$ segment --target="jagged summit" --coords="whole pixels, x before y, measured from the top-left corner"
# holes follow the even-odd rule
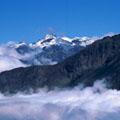
[[[56,37],[56,35],[50,34],[46,34],[45,39],[46,40],[51,39],[55,39]]]
[[[52,45],[56,45],[67,44],[75,45],[77,42],[77,46],[79,43],[79,45],[84,47],[88,45],[93,43],[94,41],[98,39],[98,37],[85,37],[87,36],[81,37],[76,37],[72,38],[65,36],[61,37],[57,37],[57,36],[52,34],[48,34],[44,37],[46,38],[41,39],[32,46],[36,47],[35,46],[43,48],[44,47],[48,47]]]
[[[43,48],[44,47],[50,46],[56,44],[57,38],[56,36],[51,34],[48,34],[44,37],[46,38],[41,39],[37,42],[34,44],[34,46]]]

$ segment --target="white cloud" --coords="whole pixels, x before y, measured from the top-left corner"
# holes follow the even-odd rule
[[[14,96],[8,96],[6,97],[2,95],[0,95],[0,119],[9,120],[14,120],[12,119],[19,120],[114,120],[119,120],[120,116],[120,91],[114,90],[107,90],[102,83],[98,82],[92,87],[88,87],[84,89],[80,89],[79,87],[69,90],[54,91],[46,92],[42,90],[38,93],[29,95],[19,94],[18,94]]]
[[[0,54],[0,72],[4,71],[9,70],[20,67],[24,67],[27,65],[25,65],[16,58],[9,56],[1,56]]]
[[[19,67],[25,67],[26,65],[22,63],[19,59],[23,57],[21,55],[17,53],[15,49],[11,47],[9,47],[6,45],[1,45],[0,48],[0,72],[13,69]]]

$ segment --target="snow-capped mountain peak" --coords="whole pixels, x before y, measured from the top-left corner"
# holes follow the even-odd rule
[[[22,46],[27,46],[27,43],[23,42],[19,42],[21,43],[15,44],[16,49],[17,48],[18,48]]]
[[[91,37],[85,37],[87,36],[81,37],[77,37],[71,38],[66,36],[60,37],[55,37],[57,36],[50,34],[48,34],[45,36],[46,37],[40,40],[34,44],[34,47],[42,47],[40,48],[49,47],[52,45],[66,45],[69,44],[74,45],[78,44],[76,45],[80,44],[79,45],[84,47],[88,45],[93,43],[94,41],[98,39],[99,38]]]
[[[45,40],[52,39],[56,39],[56,36],[52,34],[48,34],[45,36]]]
[[[91,44],[97,40],[99,38],[93,37],[90,38],[90,37],[83,36],[85,37],[80,37],[79,39],[81,46],[85,46],[84,47]]]
[[[45,38],[42,39],[35,43],[36,48],[37,47],[41,47],[41,48],[50,46],[56,44],[57,40],[57,37],[56,36],[51,34],[47,34],[45,37]]]

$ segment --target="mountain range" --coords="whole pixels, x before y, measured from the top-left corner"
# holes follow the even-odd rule
[[[69,57],[75,54],[88,45],[93,43],[93,42],[99,38],[95,37],[76,37],[72,38],[66,37],[58,37],[54,35],[50,34],[48,34],[44,37],[46,38],[41,39],[34,43],[30,43],[22,42],[18,43],[10,42],[6,44],[2,45],[0,45],[0,69],[1,73],[3,71],[14,69],[12,68],[25,67],[35,65],[53,65],[63,61],[64,60],[68,57]]]
[[[54,89],[55,87],[64,88],[69,87],[73,87],[79,84],[83,84],[85,86],[92,86],[95,81],[104,79],[106,83],[108,88],[119,89],[120,89],[120,38],[120,34],[111,37],[109,36],[102,39],[97,40],[83,48],[78,52],[72,56],[68,57],[57,64],[53,65],[35,65],[27,67],[22,67],[0,73],[0,91],[4,93],[7,92],[15,93],[19,91],[30,91],[28,90],[32,89],[35,91],[40,88],[44,87],[48,87],[48,89]],[[47,40],[50,42],[51,40],[52,39]],[[39,43],[38,41],[39,46],[42,41]]]

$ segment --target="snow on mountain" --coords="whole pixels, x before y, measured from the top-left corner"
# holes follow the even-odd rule
[[[73,39],[65,36],[61,38],[61,39],[65,41],[72,42],[73,40]]]
[[[84,36],[85,37],[79,37],[81,38],[77,37],[77,41],[78,39],[80,41],[80,45],[86,47],[86,46],[91,44],[97,40],[98,39],[100,38],[96,37],[90,37],[92,38],[88,37]],[[74,40],[76,39],[75,37]]]
[[[48,46],[57,44],[57,37],[56,36],[47,34],[44,39],[40,40],[39,41],[35,43],[34,48],[35,46],[38,47],[42,47],[40,48],[47,47]]]
[[[56,64],[62,61],[66,58],[78,52],[82,49],[88,45],[93,43],[93,42],[99,38],[95,37],[97,38],[93,37],[89,38],[90,37],[76,37],[72,38],[64,36],[65,37],[58,37],[54,35],[50,35],[48,34],[44,37],[46,38],[41,39],[35,43],[30,43],[30,44],[23,42],[18,43],[12,42],[8,42],[7,44],[1,45],[0,46],[0,63],[1,61],[0,67],[0,71],[8,70],[13,68],[29,66],[30,65],[51,65]],[[12,65],[14,62],[14,66]],[[8,66],[5,66],[6,65]]]
[[[98,37],[90,37],[92,38],[88,37],[84,36],[85,37],[76,37],[72,38],[64,36],[65,37],[57,37],[53,35],[46,35],[46,37],[44,39],[40,40],[33,45],[35,47],[39,47],[43,48],[44,47],[48,47],[52,45],[59,45],[66,44],[73,45],[77,42],[76,41],[80,44],[79,45],[84,47],[88,45],[93,43],[94,41],[98,39]]]

